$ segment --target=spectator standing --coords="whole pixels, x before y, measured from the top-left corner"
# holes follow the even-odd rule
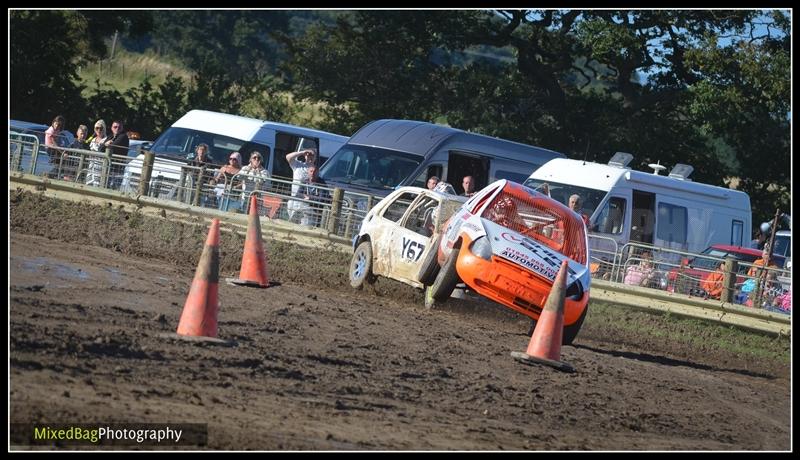
[[[48,148],[48,153],[50,153],[52,147],[66,147],[62,134],[65,124],[65,118],[59,114],[53,120],[50,127],[45,132],[45,144]]]
[[[462,182],[462,186],[464,190],[461,196],[472,197],[475,193],[475,185],[473,176],[469,175],[463,177]]]
[[[581,217],[587,227],[589,226],[589,219],[587,215],[582,211],[582,199],[579,194],[574,194],[569,197],[568,206]]]
[[[291,197],[297,197],[300,193],[300,189],[303,185],[310,183],[310,167],[316,165],[316,161],[317,153],[315,149],[310,148],[286,154],[286,159],[290,166],[293,172],[293,182],[291,190]],[[290,215],[290,220],[296,222],[301,218],[305,211],[298,212],[305,209],[306,205],[301,201],[292,199],[287,205]]]
[[[321,203],[330,203],[331,199],[328,191],[318,186],[325,185],[325,181],[317,176],[317,167],[312,165],[309,169],[309,176],[306,185],[300,187],[296,198],[300,198],[304,201],[297,201],[301,204],[296,211],[299,215],[299,221],[302,226],[319,226],[321,210]]]
[[[75,155],[64,151],[62,165],[64,170],[63,179],[66,180],[71,180],[79,174],[77,170],[78,161]],[[88,128],[86,125],[80,124],[76,131],[75,139],[73,141],[68,147],[73,149],[88,150],[89,148],[89,141],[87,138],[88,132]]]
[[[266,180],[271,177],[269,172],[263,165],[263,157],[259,151],[254,151],[250,154],[249,163],[240,170],[239,174],[242,180],[242,184],[241,187],[246,196],[252,192],[258,190],[263,190],[266,185]]]
[[[48,172],[48,177],[54,178],[58,178],[59,171],[58,171],[62,156],[67,155],[64,151],[54,147],[68,147],[63,134],[65,123],[64,116],[58,115],[53,120],[50,127],[45,132],[45,140],[46,150],[51,164],[56,165]]]
[[[200,205],[206,207],[208,200],[208,196],[204,190],[203,192],[203,187],[207,182],[211,182],[213,178],[213,170],[210,168],[213,166],[208,155],[208,145],[204,143],[201,143],[196,146],[194,154],[189,156],[189,166],[200,169],[198,170],[193,170],[190,172],[193,184],[193,188],[195,189],[199,180],[201,184],[200,194],[201,192]]]
[[[429,177],[427,181],[427,185],[426,185],[429,190],[433,190],[439,182],[440,180],[436,175]]]
[[[212,182],[216,187],[216,195],[219,202],[218,205],[221,210],[225,210],[225,201],[223,195],[227,188],[229,191],[229,199],[238,200],[240,195],[240,190],[236,190],[237,184],[234,183],[234,177],[241,171],[241,154],[238,152],[231,152],[228,163],[219,170],[212,180]]]
[[[627,268],[623,283],[625,284],[637,286],[648,286],[652,280],[655,274],[655,270],[652,261],[652,256],[650,252],[646,251],[641,254],[641,259],[639,263],[632,265]]]
[[[103,158],[98,155],[93,155],[89,160],[87,168],[86,185],[100,186],[102,175],[104,162]],[[105,148],[105,143],[107,139],[106,130],[106,125],[103,119],[98,119],[94,126],[94,135],[89,138],[89,150],[96,152],[104,152]]]
[[[127,157],[129,148],[129,139],[122,122],[118,120],[114,120],[111,127],[112,133],[111,138],[106,140],[105,145],[107,149],[111,148],[111,154],[121,156]],[[124,174],[125,164],[118,161],[112,160],[110,171],[109,188],[116,189],[118,188]]]
[[[70,148],[87,150],[89,147],[89,139],[87,138],[88,132],[88,126],[81,124],[77,129],[75,139],[69,147]]]

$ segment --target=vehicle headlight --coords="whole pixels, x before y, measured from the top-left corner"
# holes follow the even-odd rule
[[[470,249],[472,253],[487,261],[491,261],[491,257],[492,253],[491,244],[486,237],[482,236],[472,242]]]

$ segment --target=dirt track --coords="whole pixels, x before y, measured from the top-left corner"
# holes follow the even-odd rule
[[[161,333],[174,332],[189,288],[205,229],[187,230],[181,250],[195,257],[156,252],[143,258],[110,239],[96,240],[112,250],[85,243],[102,235],[96,220],[89,207],[39,210],[42,200],[13,196],[10,274],[10,421],[23,423],[150,422],[208,423],[208,448],[236,450],[526,450],[788,450],[790,446],[790,382],[788,363],[755,360],[709,347],[689,347],[666,339],[593,325],[591,312],[575,346],[562,348],[562,358],[577,368],[573,374],[519,364],[508,355],[527,347],[527,322],[506,310],[475,305],[450,305],[438,311],[425,311],[416,292],[384,282],[370,292],[354,294],[345,283],[334,254],[315,255],[268,242],[272,278],[283,284],[262,291],[220,284],[219,337],[235,342],[231,347],[160,338]],[[234,276],[240,259],[223,246],[222,276]],[[123,222],[131,221],[120,213],[119,234],[129,241]],[[238,236],[223,238],[232,248],[242,243]]]

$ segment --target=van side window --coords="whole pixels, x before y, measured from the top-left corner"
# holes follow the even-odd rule
[[[410,205],[418,195],[417,193],[406,192],[402,194],[391,203],[385,210],[382,217],[393,222],[398,222],[403,216]]]
[[[428,177],[435,176],[442,180],[443,174],[443,165],[439,164],[432,164],[427,166],[426,170],[424,171],[415,179],[413,183],[409,184],[411,186],[426,188]]]
[[[744,225],[742,221],[738,220],[733,220],[731,230],[731,239],[730,244],[734,246],[742,246],[743,241],[743,231]]]
[[[666,203],[658,203],[657,237],[664,241],[684,244],[687,240],[688,212],[686,207],[673,205]]]
[[[596,231],[600,233],[614,234],[618,235],[622,233],[625,218],[626,200],[621,197],[611,197],[606,203],[598,215],[595,226],[592,228]]]

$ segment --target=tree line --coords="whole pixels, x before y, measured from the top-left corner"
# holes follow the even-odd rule
[[[557,150],[570,157],[605,162],[618,150],[635,154],[635,169],[646,169],[647,163],[692,164],[694,180],[725,186],[733,177],[751,197],[755,223],[769,219],[777,208],[790,209],[790,17],[787,11],[743,10],[581,10],[227,11],[84,11],[12,10],[10,14],[10,75],[11,117],[46,122],[59,112],[74,121],[119,116],[150,139],[192,107],[288,122],[298,110],[284,94],[323,104],[323,117],[313,127],[349,135],[370,119],[397,118],[442,122],[459,128]],[[108,55],[107,40],[118,31],[126,47],[139,51],[151,49],[181,61],[194,75],[189,83],[171,75],[157,86],[148,80],[124,93],[95,85],[84,99],[75,69],[85,61]]]

